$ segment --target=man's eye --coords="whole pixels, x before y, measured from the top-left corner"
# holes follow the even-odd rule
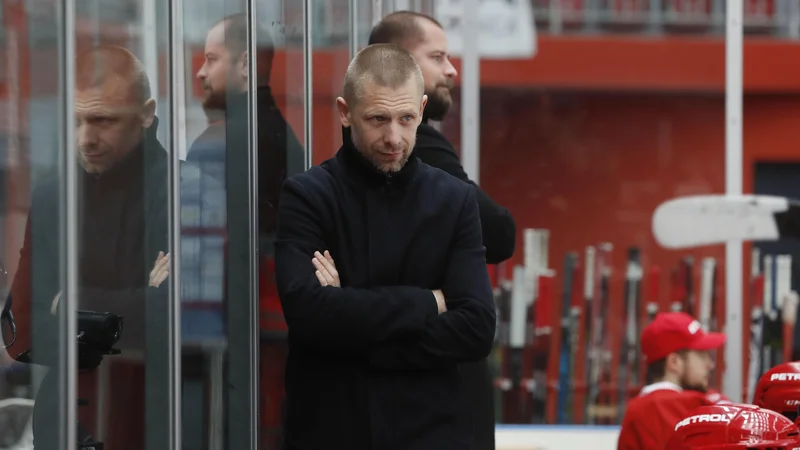
[[[403,120],[409,122],[407,121],[411,121],[415,118],[411,115],[407,115],[402,117]]]
[[[385,117],[381,116],[373,116],[372,119],[373,120],[378,122],[382,122],[385,121]]]

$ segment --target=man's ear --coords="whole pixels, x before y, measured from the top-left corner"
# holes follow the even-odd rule
[[[151,98],[146,101],[143,106],[141,115],[142,125],[145,128],[149,128],[152,124],[155,118],[156,102],[155,100]]]
[[[338,97],[336,101],[340,119],[342,126],[346,127],[350,127],[352,123],[351,120],[350,108],[344,98]]]
[[[421,123],[425,107],[426,107],[428,99],[428,95],[423,95],[422,97],[420,109],[419,114],[419,119],[420,123]]]

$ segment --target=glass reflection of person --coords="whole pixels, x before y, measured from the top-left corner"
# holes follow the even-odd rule
[[[224,164],[226,151],[244,152],[247,148],[248,124],[247,98],[249,73],[248,62],[247,18],[245,14],[235,14],[222,19],[209,30],[205,46],[205,62],[197,74],[205,93],[203,107],[211,125],[194,142],[187,155],[187,161],[199,162],[204,169],[214,164]],[[258,162],[259,223],[261,239],[266,241],[259,246],[262,252],[272,253],[272,247],[269,237],[275,230],[276,207],[281,186],[287,174],[302,171],[304,151],[296,136],[277,106],[269,84],[274,55],[274,45],[267,31],[259,29],[256,34],[258,38],[258,50],[254,59],[257,68]],[[209,174],[225,174],[218,167]]]
[[[75,120],[77,158],[80,165],[78,181],[78,309],[111,312],[123,315],[125,327],[117,347],[124,351],[144,351],[145,303],[150,299],[168,301],[168,290],[163,282],[168,278],[168,154],[156,137],[158,122],[147,76],[142,63],[126,49],[114,46],[98,46],[80,55],[76,61]],[[12,308],[16,317],[18,338],[8,352],[14,356],[30,348],[33,362],[50,365],[56,357],[47,351],[56,348],[58,326],[33,328],[33,316],[39,325],[52,318],[60,303],[61,246],[59,229],[65,219],[59,177],[54,176],[34,189],[18,270],[11,288]],[[113,424],[106,434],[106,446],[119,449],[141,449],[144,443],[143,374],[140,367],[120,375],[127,379],[128,387],[111,391],[112,402],[125,407],[110,409],[108,423]],[[59,448],[56,436],[58,385],[47,376],[38,391],[34,417],[34,431],[37,449]],[[185,165],[181,168],[182,188],[200,180],[200,172]],[[79,375],[79,398],[94,391],[94,378],[90,375]],[[79,408],[80,417],[87,408]]]
[[[253,59],[257,70],[257,118],[259,250],[260,342],[262,408],[261,413],[261,425],[265,431],[266,446],[279,446],[283,413],[283,369],[288,349],[286,341],[286,325],[274,282],[273,239],[277,224],[277,208],[280,189],[287,175],[304,170],[304,150],[276,104],[269,84],[275,49],[269,34],[265,29],[258,29],[255,34],[257,38],[257,52]],[[234,157],[240,158],[248,149],[247,137],[250,127],[247,108],[249,69],[248,64],[247,15],[235,14],[219,20],[208,32],[204,50],[205,62],[196,75],[204,89],[203,107],[210,124],[192,145],[187,155],[187,161],[197,163],[208,174],[223,182],[228,174],[237,171],[236,164],[226,164]],[[242,214],[239,194],[227,182],[230,214]]]

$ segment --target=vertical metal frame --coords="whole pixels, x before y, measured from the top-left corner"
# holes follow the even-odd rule
[[[226,318],[228,339],[227,356],[225,360],[223,395],[226,407],[224,413],[226,426],[224,448],[229,449],[256,450],[258,446],[259,367],[258,286],[258,211],[257,206],[258,160],[258,124],[257,109],[258,79],[257,75],[258,27],[257,0],[225,0],[225,16],[240,12],[243,4],[248,20],[248,69],[247,136],[233,136],[226,132],[226,146],[230,149],[232,145],[238,147],[227,153],[225,168],[226,173],[227,235],[227,257]],[[221,355],[217,354],[211,358],[218,362]],[[247,145],[247,152],[239,147],[243,144]],[[237,94],[229,91],[228,96]]]
[[[743,95],[743,0],[727,0],[725,44],[726,52],[725,112],[726,116],[725,129],[726,134],[725,157],[725,194],[730,195],[737,195],[742,193],[743,164],[742,147]],[[743,257],[742,242],[728,242],[726,246],[725,260],[726,328],[729,338],[725,347],[725,372],[723,382],[725,394],[735,402],[749,400],[742,398],[743,380],[743,367],[742,363],[743,343],[741,338],[743,306]]]
[[[304,142],[305,154],[304,169],[310,168],[313,163],[313,122],[313,29],[313,16],[314,0],[303,0],[303,66],[304,86],[303,91],[304,109],[303,113],[304,117]]]
[[[248,34],[249,44],[248,104],[249,110],[248,169],[248,236],[251,244],[247,254],[250,285],[247,331],[249,335],[250,344],[247,350],[249,361],[246,384],[249,394],[249,401],[246,405],[249,422],[249,446],[239,448],[258,449],[259,387],[259,319],[258,262],[256,249],[259,241],[258,230],[258,112],[258,72],[256,55],[258,50],[258,28],[257,0],[247,0],[246,8],[249,20]]]
[[[145,337],[146,358],[145,371],[145,447],[151,450],[175,450],[181,448],[181,330],[180,326],[181,304],[180,250],[181,222],[180,156],[185,146],[185,124],[186,120],[184,83],[183,20],[183,0],[164,0],[163,5],[168,18],[168,39],[166,64],[168,89],[168,108],[162,112],[170,117],[164,121],[167,129],[168,171],[167,183],[168,197],[168,249],[170,261],[167,295],[148,289],[145,299],[146,332]],[[144,49],[145,55],[153,49]]]
[[[169,360],[167,385],[168,393],[168,438],[171,450],[178,450],[182,448],[181,431],[181,393],[182,380],[181,371],[181,275],[180,271],[181,215],[181,155],[185,153],[186,124],[184,36],[183,19],[183,0],[170,0],[169,39],[169,51],[168,66],[170,85],[170,122],[169,137],[170,141],[169,164],[169,232],[170,274],[171,278],[167,319],[167,355]]]
[[[372,0],[372,7],[371,26],[375,26],[382,19],[384,15],[383,6],[383,0]]]
[[[349,59],[352,60],[358,52],[359,30],[358,0],[348,0],[348,24],[349,28],[348,39]]]
[[[78,171],[76,153],[74,106],[75,66],[76,53],[75,40],[75,0],[63,0],[58,3],[58,14],[60,33],[58,43],[60,94],[59,99],[60,155],[63,171],[60,204],[65,214],[65,219],[60,227],[62,306],[59,310],[59,354],[58,375],[60,400],[58,404],[61,409],[58,424],[58,438],[65,449],[74,450],[77,444],[76,426],[77,420],[77,350],[75,338],[77,334],[78,260],[78,207],[77,203]]]
[[[153,98],[156,99],[156,107],[158,108],[159,92],[160,94],[158,71],[158,44],[157,13],[156,0],[142,0],[141,3],[141,32],[142,46],[141,51],[143,64],[147,73]]]
[[[479,29],[479,16],[480,0],[463,0],[462,37],[463,41],[461,58],[462,62],[461,78],[461,160],[465,171],[472,181],[479,185],[480,146],[480,33],[473,31]]]

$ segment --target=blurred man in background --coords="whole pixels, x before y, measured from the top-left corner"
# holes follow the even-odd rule
[[[675,425],[691,411],[700,406],[731,403],[718,394],[708,392],[710,374],[714,367],[714,362],[710,352],[723,346],[727,338],[723,333],[705,333],[699,322],[686,313],[659,313],[652,322],[643,329],[641,337],[641,348],[647,362],[646,385],[641,391],[627,406],[618,441],[618,450],[629,450],[661,448],[672,433]]]
[[[259,238],[259,282],[261,345],[261,422],[264,432],[262,441],[271,448],[279,446],[284,393],[283,384],[285,359],[288,352],[286,326],[274,281],[273,238],[276,228],[276,215],[280,189],[287,175],[304,171],[304,150],[276,104],[269,85],[274,55],[274,45],[267,30],[259,28],[253,33],[257,42],[257,52],[252,59],[256,66],[257,137],[258,169],[257,175]],[[205,61],[197,74],[205,93],[203,107],[209,120],[209,126],[192,145],[187,156],[187,161],[200,165],[204,171],[226,185],[230,220],[240,220],[247,207],[246,175],[240,171],[246,166],[250,125],[248,108],[249,78],[248,51],[248,22],[246,14],[236,14],[224,18],[215,24],[208,33],[205,45]]]
[[[410,11],[398,11],[387,16],[372,29],[369,44],[391,43],[401,46],[412,54],[422,70],[428,102],[423,115],[423,121],[417,129],[415,153],[422,162],[440,169],[474,186],[477,194],[482,229],[483,243],[486,249],[486,260],[488,264],[497,264],[510,258],[514,254],[516,229],[515,221],[509,211],[495,202],[469,179],[453,146],[440,132],[430,125],[429,121],[442,121],[452,105],[451,93],[457,73],[449,58],[447,38],[442,26],[433,17]],[[493,384],[488,364],[486,360],[478,362],[461,365],[461,371],[474,415],[476,435],[476,450],[494,449],[495,425],[493,391]]]

